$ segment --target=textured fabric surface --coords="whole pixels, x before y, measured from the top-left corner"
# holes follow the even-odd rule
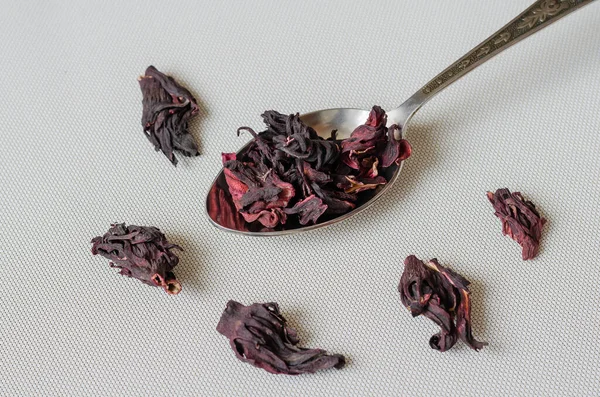
[[[527,7],[531,0],[480,1],[378,0],[367,2],[327,1],[181,1],[177,2],[61,1],[4,1],[0,15],[1,127],[0,186],[0,263],[5,278],[0,294],[0,395],[169,395],[260,396],[432,395],[591,396],[600,394],[600,232],[600,48],[598,38],[600,4],[592,4],[503,53],[439,95],[416,115],[407,136],[415,149],[398,182],[385,197],[361,215],[324,230],[280,238],[256,239],[224,233],[211,227],[203,211],[205,195],[220,166],[220,152],[237,150],[249,137],[235,137],[237,126],[261,127],[261,111],[303,112],[332,107],[393,108],[453,61]],[[245,303],[276,301],[292,325],[298,328],[301,344],[347,355],[348,367],[300,377],[275,376],[238,361],[215,327],[229,298]],[[402,306],[396,287],[403,269],[402,260],[411,253],[425,259],[433,257],[472,281],[474,336],[491,344],[477,354],[461,343],[444,354],[429,349],[428,340],[437,327],[425,318],[412,319]],[[184,289],[175,297],[117,274],[103,258],[91,256],[89,239],[106,231],[112,221],[156,226],[184,250],[176,273]],[[195,94],[203,110],[189,128],[200,144],[201,157],[181,159],[177,169],[145,139],[140,123],[142,107],[137,78],[150,63],[179,80]],[[539,258],[523,263],[519,245],[505,237],[484,192],[502,187],[523,192],[547,219]]]

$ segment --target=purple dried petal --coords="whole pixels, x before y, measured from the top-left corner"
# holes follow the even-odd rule
[[[318,197],[320,197],[327,206],[328,207],[326,213],[331,214],[342,214],[350,211],[355,208],[355,204],[351,201],[356,201],[356,196],[350,195],[343,192],[333,191],[322,189],[318,184],[313,184],[312,187]]]
[[[263,186],[250,188],[241,198],[240,203],[241,207],[244,208],[257,202],[258,201],[265,202],[272,202],[277,200],[279,195],[282,191],[282,189],[274,185],[269,186]]]
[[[222,163],[224,164],[230,161],[234,161],[238,158],[237,157],[236,153],[222,153]]]
[[[332,179],[330,174],[324,172],[320,172],[314,169],[307,163],[303,161],[303,166],[302,170],[304,175],[306,176],[308,181],[316,183],[322,185],[331,182]]]
[[[290,115],[286,117],[273,111],[263,113],[263,117],[269,128],[269,131],[273,133],[271,138],[276,150],[281,152],[295,159],[301,159],[313,163],[318,171],[324,166],[334,163],[337,159],[339,154],[339,146],[333,141],[325,140],[319,137],[315,130],[302,122],[298,114]]]
[[[394,135],[396,130],[400,130],[399,126],[395,124],[388,129],[388,139],[387,144],[381,156],[383,168],[387,168],[393,164],[399,165],[400,162],[410,157],[412,150],[411,146],[408,141],[404,139],[396,140]]]
[[[326,351],[319,349],[307,349],[296,346],[299,342],[296,331],[292,328],[286,325],[286,321],[281,314],[276,303],[255,304],[246,306],[234,301],[229,301],[217,326],[217,331],[228,338],[231,346],[238,359],[274,374],[280,374],[295,375],[314,372],[332,367],[339,369],[345,365],[345,358],[341,355],[328,355]]]
[[[131,225],[127,226],[123,224],[113,224],[107,233],[92,239],[92,254],[98,254],[112,261],[108,265],[120,269],[120,274],[137,279],[149,285],[162,287],[168,294],[177,295],[181,290],[181,285],[172,272],[173,268],[178,264],[179,258],[170,250],[182,248],[174,244],[170,244],[163,233],[158,228]]]
[[[199,109],[196,100],[190,92],[176,82],[173,78],[162,73],[152,66],[146,69],[145,75],[140,77],[139,81],[143,96],[143,110],[142,123],[145,135],[154,144],[156,151],[161,150],[173,164],[177,165],[177,161],[172,150],[177,150],[185,156],[198,156],[198,148],[193,138],[188,131],[188,120],[197,113]]]
[[[428,303],[426,310],[422,314],[431,320],[440,327],[440,331],[432,336],[429,341],[430,347],[443,353],[453,347],[457,340],[456,330],[451,312],[440,305],[440,300],[437,296]]]
[[[280,224],[285,224],[287,219],[287,214],[280,209],[276,208],[269,210],[252,210],[252,212],[241,211],[240,213],[248,223],[251,223],[257,221],[267,228],[273,228]]]
[[[360,169],[361,159],[377,154],[386,143],[387,139],[386,134],[386,127],[387,117],[384,111],[378,106],[374,106],[370,112],[369,116],[366,123],[357,127],[352,133],[350,137],[341,142],[341,147],[342,161],[350,167],[354,169]]]
[[[412,255],[405,259],[404,263],[405,267],[398,288],[401,295],[402,304],[410,310],[413,317],[417,316],[423,313],[429,302],[436,286],[438,284],[437,275],[434,271],[426,266],[416,256]]]
[[[370,112],[367,120],[365,124],[366,126],[378,128],[385,127],[387,120],[387,116],[384,110],[379,106],[375,105]]]
[[[223,154],[224,168],[224,175],[233,201],[237,209],[248,223],[257,221],[267,228],[272,228],[280,224],[285,224],[287,216],[283,210],[294,196],[295,192],[293,185],[283,181],[272,170],[268,170],[262,165],[256,168],[253,164],[238,162],[232,154]]]
[[[283,211],[288,215],[293,214],[298,214],[300,217],[300,224],[305,225],[309,223],[309,222],[316,223],[318,219],[327,209],[327,205],[323,204],[322,200],[314,195],[312,195],[299,202],[291,208],[287,208]]]
[[[373,179],[378,177],[379,173],[379,165],[380,161],[377,157],[371,156],[373,157],[362,158],[360,166],[360,171],[359,173],[360,177],[365,178]]]
[[[268,203],[267,208],[283,208],[287,206],[290,201],[295,195],[295,190],[292,184],[282,181],[273,171],[265,178],[265,186],[274,186],[282,191],[280,193],[274,201]]]
[[[470,293],[468,289],[469,281],[455,272],[440,265],[436,259],[430,260],[427,265],[413,255],[404,259],[405,267],[398,287],[403,305],[408,308],[413,316],[423,315],[436,323],[440,328],[440,332],[432,336],[429,343],[432,348],[444,352],[451,348],[459,338],[473,349],[477,351],[484,347],[488,343],[475,340],[472,335],[470,299]]]
[[[246,192],[247,192],[249,188],[246,184],[242,182],[238,176],[238,174],[226,167],[224,169],[224,173],[228,187],[230,193],[237,207],[238,203]]]
[[[523,260],[528,260],[533,258],[538,255],[542,228],[546,221],[537,211],[533,203],[524,199],[520,192],[511,193],[508,189],[498,189],[495,193],[487,192],[487,196],[494,208],[495,214],[502,222],[502,233],[509,236],[522,246],[522,256]]]
[[[460,339],[467,344],[473,349],[478,351],[488,344],[485,342],[480,342],[474,339],[472,335],[471,317],[470,292],[468,288],[470,282],[460,275],[449,269],[444,267],[438,263],[436,259],[432,259],[429,263],[428,266],[437,270],[460,294],[458,301],[459,303],[458,307],[456,310],[456,332]]]

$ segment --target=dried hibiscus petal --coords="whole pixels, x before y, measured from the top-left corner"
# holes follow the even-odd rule
[[[274,228],[278,223],[285,224],[288,215],[283,211],[295,193],[293,185],[282,181],[276,174],[261,164],[243,163],[237,160],[234,154],[223,154],[225,176],[234,204],[239,212],[247,222],[257,221],[269,228]]]
[[[388,129],[388,138],[386,146],[381,155],[382,161],[382,165],[385,169],[393,164],[399,165],[400,162],[410,157],[412,150],[411,146],[407,140],[403,139],[395,140],[395,131],[401,129],[395,124]]]
[[[367,122],[354,130],[349,138],[341,141],[341,149],[342,161],[351,168],[359,170],[362,175],[373,172],[369,170],[371,161],[365,162],[364,160],[375,156],[383,168],[387,168],[393,164],[398,164],[403,160],[409,157],[411,153],[411,148],[409,142],[403,139],[396,140],[394,136],[396,130],[401,129],[395,124],[386,129],[387,117],[384,111],[378,106],[374,106],[369,115]]]
[[[370,113],[367,122],[354,130],[349,138],[342,141],[341,143],[343,163],[354,169],[360,169],[363,158],[371,156],[377,152],[377,147],[387,143],[386,125],[387,117],[384,111],[378,106],[374,106]]]
[[[484,347],[488,343],[475,340],[472,335],[470,293],[468,289],[469,281],[451,270],[440,265],[436,259],[432,259],[426,264],[411,254],[404,261],[405,267],[398,287],[403,305],[408,308],[413,316],[423,315],[436,323],[440,328],[440,332],[432,336],[429,343],[432,348],[444,352],[451,348],[459,338],[473,349],[477,351]]]
[[[176,150],[189,157],[198,155],[198,148],[192,136],[188,131],[188,120],[197,113],[199,109],[196,100],[190,92],[176,82],[173,78],[162,73],[152,66],[148,66],[144,76],[138,78],[143,95],[143,110],[142,123],[145,134],[157,151],[161,150],[170,161],[176,166],[177,162],[172,150]]]
[[[547,221],[540,216],[533,203],[524,199],[520,192],[511,193],[507,188],[502,189],[498,189],[495,193],[487,192],[487,196],[494,208],[495,214],[502,222],[502,233],[509,236],[522,246],[522,256],[523,260],[532,259],[538,254],[542,227]]]
[[[312,221],[315,224],[317,220],[327,209],[327,205],[323,204],[322,200],[314,195],[312,195],[299,202],[293,207],[290,209],[285,208],[284,212],[287,214],[299,214],[299,220],[300,224],[305,225]]]
[[[229,301],[217,326],[217,331],[228,338],[231,346],[238,359],[275,374],[299,375],[333,367],[340,370],[345,364],[344,356],[338,354],[330,355],[325,351],[320,349],[309,349],[298,347],[299,340],[296,331],[287,325],[276,303],[256,303],[247,307],[235,301]]]
[[[161,287],[169,294],[175,295],[181,291],[181,285],[173,273],[173,268],[178,264],[179,258],[170,250],[182,248],[168,242],[164,234],[158,228],[131,225],[127,226],[123,224],[113,224],[105,235],[92,238],[92,254],[98,254],[110,260],[109,266],[120,269],[120,274],[126,276],[135,278],[149,285]]]

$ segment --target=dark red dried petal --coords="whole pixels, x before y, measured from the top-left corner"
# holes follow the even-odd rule
[[[470,292],[468,288],[470,282],[460,275],[449,269],[442,266],[433,258],[428,265],[431,267],[436,269],[455,289],[457,289],[460,295],[458,300],[459,304],[456,313],[456,331],[461,340],[467,344],[473,349],[478,351],[488,344],[486,343],[475,340],[472,334],[471,315]]]
[[[430,347],[443,353],[453,347],[457,340],[456,329],[453,320],[453,315],[446,309],[441,306],[438,302],[439,301],[436,297],[428,303],[427,308],[422,314],[440,326],[440,331],[431,337],[429,341]]]
[[[266,203],[277,201],[282,190],[282,189],[276,186],[272,185],[270,186],[263,186],[250,188],[242,197],[240,201],[241,208],[244,208],[257,202],[264,202],[266,208]],[[276,207],[275,205],[272,207]]]
[[[328,206],[326,213],[331,214],[343,214],[355,208],[355,205],[352,201],[357,199],[353,195],[342,192],[325,190],[316,184],[313,184],[312,187],[318,197],[322,199],[324,203]]]
[[[247,222],[253,222],[257,221],[267,228],[272,228],[280,224],[285,224],[287,216],[283,210],[295,195],[295,190],[293,185],[282,180],[273,169],[269,169],[263,164],[244,163],[237,160],[235,156],[230,154],[223,154],[224,170],[225,179],[235,206]]]
[[[367,120],[365,125],[377,128],[381,127],[385,127],[387,120],[387,116],[384,110],[379,106],[375,105],[370,112]]]
[[[411,146],[408,141],[404,139],[396,140],[395,137],[395,131],[401,129],[395,124],[389,128],[387,145],[381,155],[382,163],[382,167],[386,168],[394,164],[399,165],[400,162],[410,157],[412,150]]]
[[[460,304],[457,311],[456,326],[458,336],[473,349],[478,351],[489,344],[486,342],[480,342],[475,339],[472,334],[471,315],[470,298],[470,294],[468,290],[460,290],[461,296]]]
[[[237,175],[232,171],[227,168],[224,168],[224,173],[229,190],[234,202],[238,206],[240,201],[243,196],[249,189],[247,185],[240,181]]]
[[[175,295],[181,291],[181,285],[171,270],[178,264],[179,258],[170,250],[182,248],[174,244],[170,244],[163,233],[158,228],[131,225],[127,226],[123,224],[113,224],[107,233],[92,239],[92,254],[98,254],[112,261],[109,265],[119,269],[122,275],[135,278],[146,284],[161,287],[169,294]]]
[[[351,150],[357,151],[362,151],[370,147],[376,146],[381,140],[385,140],[386,136],[386,127],[387,117],[382,108],[378,106],[374,106],[371,111],[365,124],[358,126],[351,134],[349,138],[342,141],[342,152],[347,152]]]
[[[281,190],[277,197],[275,201],[268,203],[267,208],[285,208],[293,197],[295,196],[295,190],[292,184],[283,181],[274,173],[270,173],[265,181],[265,186],[273,186]]]
[[[240,212],[246,221],[250,223],[257,221],[267,228],[273,228],[280,224],[285,224],[287,219],[287,215],[282,210],[278,209],[272,209],[270,210],[261,210],[258,212],[253,213],[245,212]]]
[[[498,189],[495,193],[487,192],[487,196],[494,208],[495,214],[502,222],[502,228],[503,234],[509,236],[522,246],[522,256],[523,260],[528,260],[533,258],[538,255],[542,228],[546,221],[537,211],[533,203],[524,199],[520,192],[511,193],[508,189]]]
[[[234,301],[229,301],[217,326],[217,331],[228,338],[231,346],[238,359],[274,374],[296,375],[306,373],[313,373],[319,370],[326,369],[333,367],[338,369],[344,366],[345,360],[342,355],[329,355],[326,351],[319,349],[306,349],[295,346],[299,343],[296,331],[287,325],[276,303],[255,304],[246,306]]]
[[[223,164],[224,164],[230,161],[234,161],[237,160],[237,156],[236,153],[222,153],[222,160]]]
[[[327,173],[318,171],[312,168],[309,163],[303,162],[303,166],[302,170],[308,181],[316,183],[320,185],[328,183],[332,181],[331,175]]]
[[[177,165],[177,161],[172,150],[177,150],[185,156],[198,156],[198,148],[193,138],[188,131],[188,122],[199,110],[196,100],[190,92],[176,82],[173,78],[162,73],[152,66],[146,69],[145,75],[140,77],[139,81],[143,96],[143,109],[142,124],[144,128],[144,133],[154,146],[157,151],[161,150],[173,164]]]
[[[410,310],[413,317],[422,314],[427,306],[437,284],[437,276],[435,272],[423,264],[423,262],[413,255],[409,255],[404,262],[404,270],[398,288],[401,295],[402,304]]]
[[[459,338],[475,350],[479,350],[488,343],[480,342],[473,338],[471,329],[469,281],[455,272],[440,265],[435,258],[425,264],[413,255],[405,258],[405,267],[398,287],[403,305],[409,309],[413,316],[423,315],[436,323],[440,328],[440,332],[432,336],[429,343],[432,348],[443,352],[451,348]]]
[[[366,178],[373,179],[378,177],[379,173],[379,159],[373,156],[372,157],[362,158],[360,166],[360,171],[359,176],[362,178]]]
[[[312,195],[297,203],[291,208],[287,208],[283,211],[288,215],[293,214],[298,214],[300,218],[299,219],[300,224],[305,225],[309,223],[309,222],[316,223],[318,219],[327,209],[327,205],[323,204],[322,200],[314,195]]]
[[[270,132],[273,132],[272,139],[275,149],[294,159],[299,159],[307,161],[314,164],[314,167],[318,170],[325,166],[332,164],[337,160],[339,153],[339,148],[336,142],[325,140],[319,137],[315,130],[302,122],[298,114],[290,115],[285,119],[285,126],[281,122],[281,115],[273,111],[263,113],[263,117],[267,123]],[[269,125],[269,120],[274,120],[274,125]]]

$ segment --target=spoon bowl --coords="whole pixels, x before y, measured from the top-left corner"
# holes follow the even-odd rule
[[[206,211],[212,224],[222,230],[257,236],[269,236],[290,234],[294,232],[311,230],[333,224],[348,218],[362,211],[375,202],[381,195],[385,193],[397,178],[402,167],[403,161],[399,166],[393,165],[385,169],[380,173],[389,182],[370,193],[363,194],[353,210],[344,214],[333,217],[322,216],[317,224],[311,225],[302,225],[289,219],[285,225],[279,225],[275,228],[268,229],[256,224],[247,224],[240,216],[236,218],[236,222],[231,222],[230,217],[235,208],[227,186],[223,169],[214,181],[206,203]],[[369,114],[369,110],[349,108],[339,108],[337,109],[328,109],[304,114],[299,117],[307,125],[313,128],[322,138],[326,139],[330,137],[333,130],[337,130],[337,139],[347,139],[357,126],[365,123]],[[251,141],[237,152],[238,158],[251,146]],[[395,123],[402,126],[397,119],[391,119],[388,115],[388,126]],[[401,136],[396,136],[395,139],[403,139],[405,135],[405,128],[401,128]],[[216,199],[219,193],[220,198]]]
[[[451,84],[505,49],[565,16],[595,0],[538,0],[505,26],[455,62],[424,86],[401,105],[387,113],[387,125],[397,124],[400,128],[396,132],[395,139],[405,139],[409,122],[416,111],[433,97]],[[367,194],[363,194],[352,211],[338,216],[320,217],[318,223],[311,225],[302,225],[290,219],[284,224],[272,229],[267,229],[256,223],[249,224],[237,213],[227,186],[223,170],[217,176],[209,192],[206,203],[206,211],[212,224],[223,230],[249,235],[260,236],[284,235],[324,227],[344,220],[364,210],[384,194],[397,181],[403,162],[398,166],[392,166],[385,169],[381,173],[388,182]],[[326,139],[330,137],[333,130],[337,130],[337,139],[347,139],[357,126],[365,123],[369,114],[368,110],[348,108],[336,108],[317,111],[300,115],[301,120],[316,131],[320,136]],[[238,152],[238,156],[248,149],[250,142]]]

